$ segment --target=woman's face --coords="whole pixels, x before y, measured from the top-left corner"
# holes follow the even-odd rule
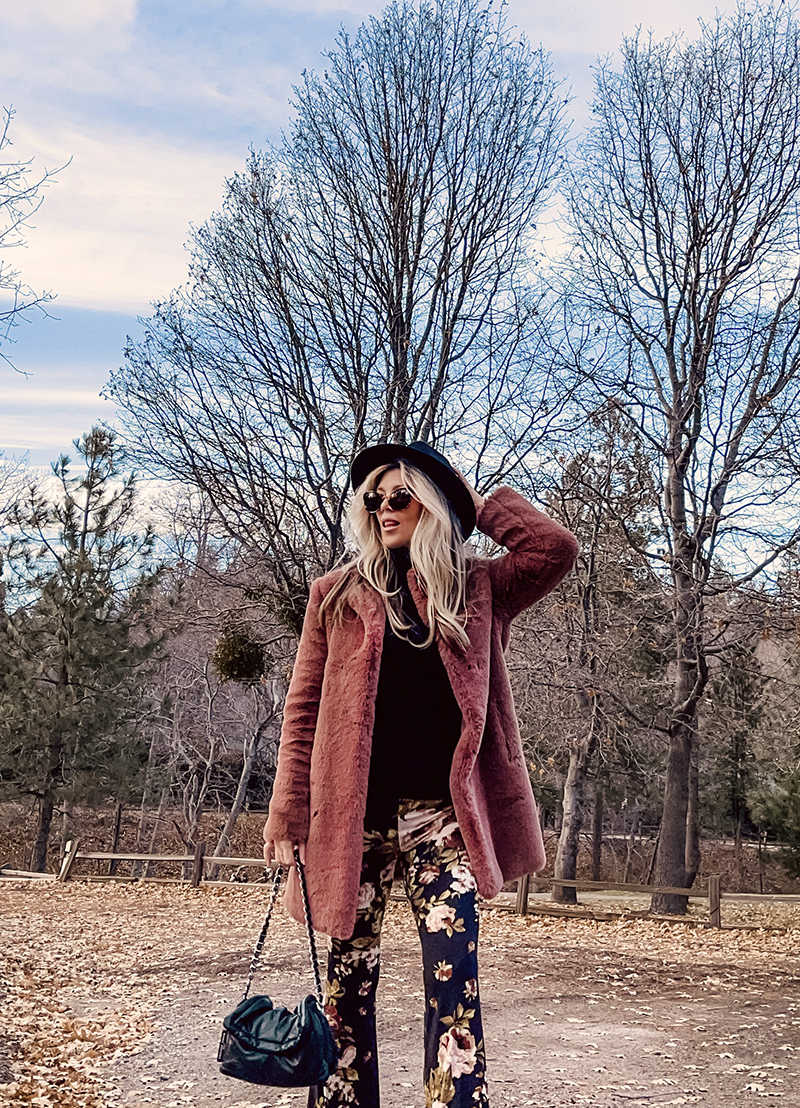
[[[387,498],[397,489],[406,488],[399,468],[392,468],[383,474],[375,491],[384,498],[382,505],[376,514],[381,540],[388,549],[397,549],[408,546],[423,510],[422,504],[417,499],[412,499],[408,507],[402,510],[393,510],[389,507]]]

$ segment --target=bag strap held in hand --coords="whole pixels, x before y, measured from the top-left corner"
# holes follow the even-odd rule
[[[310,960],[314,976],[317,1000],[322,1008],[323,1002],[323,994],[315,940],[311,919],[304,868],[300,858],[299,847],[294,846],[294,858],[297,869],[309,946]],[[247,999],[254,978],[258,968],[267,932],[283,875],[283,867],[279,865],[275,871],[264,923],[255,946],[251,961],[249,974],[242,1001]]]
[[[304,867],[301,861],[299,847],[294,846],[294,857],[300,885],[305,920],[309,944],[310,959],[315,981],[317,999],[321,1008],[323,1005],[323,995],[315,939],[311,919],[305,876]]]

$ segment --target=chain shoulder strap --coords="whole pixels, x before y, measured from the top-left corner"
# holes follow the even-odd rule
[[[299,847],[294,847],[294,858],[299,880],[309,947],[310,960],[315,982],[316,994],[319,1004],[323,1006],[323,994],[316,943],[312,925],[304,867],[301,861]],[[275,870],[264,922],[253,952],[247,981],[242,1000],[246,1000],[258,969],[269,925],[284,873],[283,867],[279,866]]]
[[[316,946],[310,911],[306,884],[304,867],[301,861],[299,848],[295,845],[294,852],[294,857],[299,879],[309,946],[310,959],[315,981],[317,999],[321,1008],[323,1005],[323,994]]]
[[[273,881],[264,922],[252,955],[247,983],[242,997],[242,1001],[246,1000],[249,994],[252,982],[258,969],[261,955],[283,875],[283,870],[282,866],[277,866],[274,872]]]

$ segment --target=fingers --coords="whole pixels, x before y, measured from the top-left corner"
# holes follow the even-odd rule
[[[264,852],[264,857],[267,864],[271,866],[279,865],[283,867],[291,867],[295,865],[294,854],[295,844],[288,840],[265,841]],[[305,864],[305,844],[300,844],[301,863]]]
[[[453,467],[454,471],[462,481],[466,487],[475,505],[476,511],[480,511],[485,502],[485,498],[479,494],[466,477],[459,469]]]

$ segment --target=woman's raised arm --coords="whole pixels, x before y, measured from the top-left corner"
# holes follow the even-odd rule
[[[578,542],[571,532],[529,503],[524,497],[507,487],[501,487],[485,500],[479,511],[477,524],[479,529],[507,549],[508,553],[489,562],[495,606],[509,621],[553,589],[572,568],[578,553]]]

